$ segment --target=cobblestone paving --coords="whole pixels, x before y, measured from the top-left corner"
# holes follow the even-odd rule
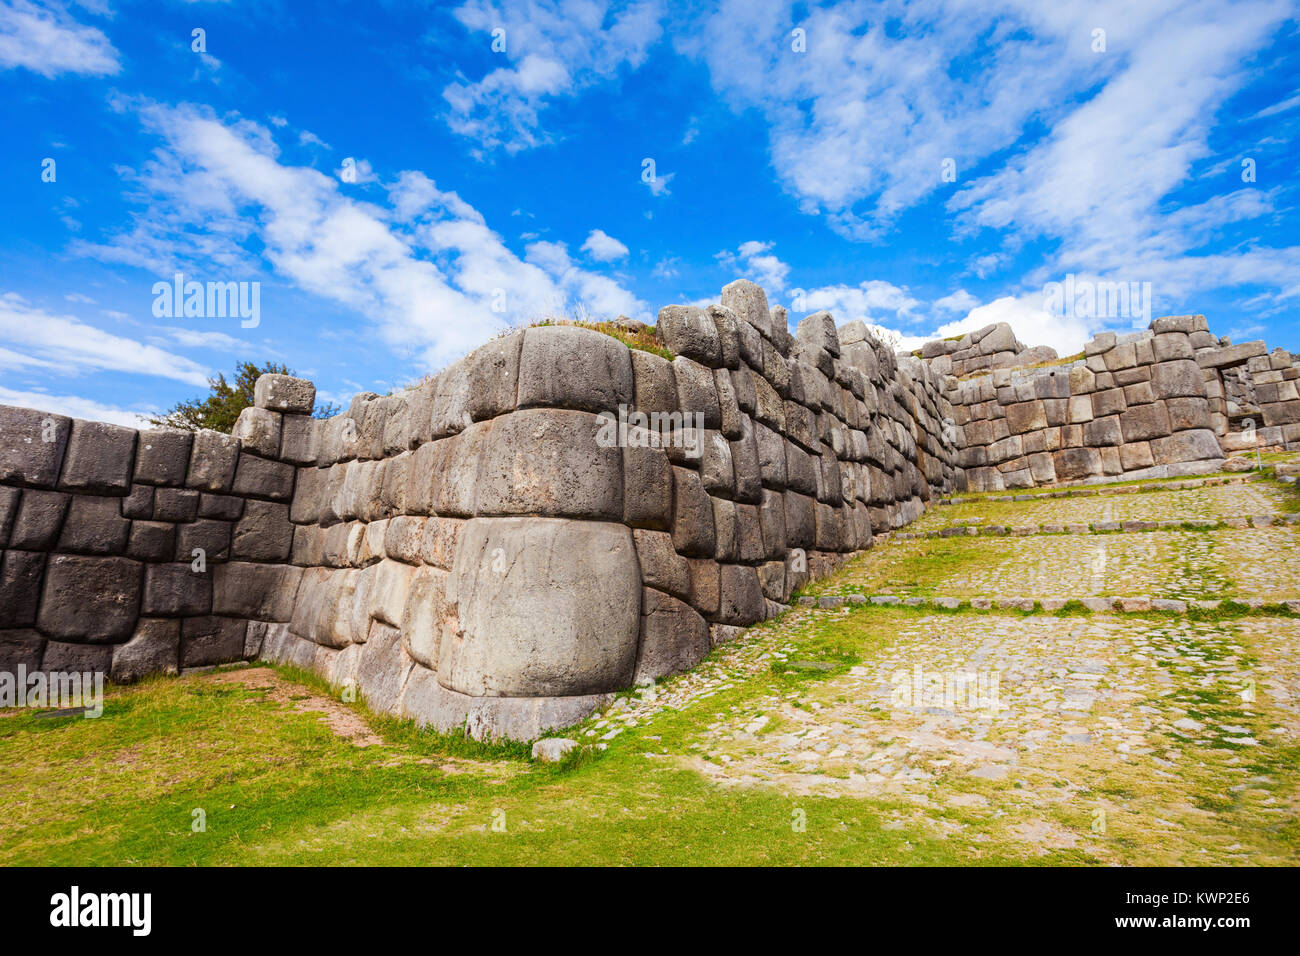
[[[1072,848],[1102,860],[1127,857],[1132,841],[1170,839],[1192,825],[1207,841],[1162,848],[1165,857],[1191,863],[1206,855],[1220,862],[1285,861],[1254,826],[1295,826],[1295,784],[1262,767],[1258,752],[1279,753],[1300,743],[1296,622],[1245,620],[1228,623],[1092,618],[1030,618],[888,613],[898,638],[848,673],[799,692],[764,697],[711,723],[696,767],[726,786],[771,785],[798,793],[905,799],[916,811],[894,811],[900,820],[921,820],[937,830],[970,830],[974,844],[993,838],[977,823],[953,823],[943,812],[955,806],[986,820],[1001,833],[1044,850]]]
[[[584,742],[605,746],[633,727],[647,758],[676,760],[725,787],[765,787],[788,793],[792,802],[828,797],[865,801],[889,828],[916,829],[959,844],[968,859],[1051,856],[1060,861],[1142,864],[1300,864],[1300,621],[1293,617],[1159,618],[908,610],[867,605],[797,609],[750,631],[694,671],[612,706],[578,733]],[[1216,530],[930,540],[881,545],[822,584],[830,594],[856,588],[877,594],[884,579],[919,593],[1053,596],[1131,594],[1185,598],[1300,596],[1296,526]],[[1004,523],[1109,520],[1177,517],[1172,501],[1207,518],[1282,508],[1290,492],[1258,485],[1018,504],[1035,510]],[[658,751],[655,721],[681,709],[695,715],[684,755]],[[977,550],[935,558],[934,547]],[[773,670],[796,678],[773,681]]]
[[[1300,595],[1300,527],[1282,526],[1253,529],[1228,529],[1212,531],[1165,531],[1056,536],[936,539],[883,545],[808,591],[812,594],[845,593],[958,596],[1024,596],[1073,599],[1095,596],[1143,596],[1181,599],[1294,598]]]
[[[1281,513],[1296,497],[1295,492],[1267,482],[1253,482],[1169,491],[1120,494],[1106,493],[1084,498],[1046,498],[1034,501],[1012,502],[985,501],[936,507],[905,530],[920,532],[936,530],[978,519],[976,523],[1001,524],[1089,523],[1130,520],[1188,520]]]

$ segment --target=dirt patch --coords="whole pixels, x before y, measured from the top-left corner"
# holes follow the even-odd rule
[[[289,705],[298,713],[321,713],[319,720],[327,725],[335,734],[359,747],[381,745],[384,741],[373,732],[363,717],[339,701],[320,695],[301,685],[286,681],[272,669],[263,666],[214,673],[203,678],[219,683],[236,684],[252,689],[264,691],[272,701]]]

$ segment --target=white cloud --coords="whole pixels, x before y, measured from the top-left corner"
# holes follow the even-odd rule
[[[143,410],[130,410],[103,404],[93,400],[70,395],[58,395],[42,392],[13,390],[0,385],[0,404],[24,407],[91,421],[101,421],[133,428],[148,427],[143,417],[157,413],[153,409]]]
[[[751,240],[740,244],[735,253],[725,250],[717,253],[715,257],[725,269],[737,273],[733,278],[748,278],[764,288],[765,292],[775,296],[784,292],[791,267],[771,252],[774,243]]]
[[[901,323],[911,320],[922,307],[922,303],[909,293],[907,289],[883,280],[867,280],[855,286],[841,285],[825,286],[805,291],[795,290],[794,301],[803,303],[799,313],[810,313],[825,310],[830,312],[838,324],[859,319],[869,324]]]
[[[196,362],[162,349],[98,329],[72,316],[53,314],[32,306],[15,293],[0,294],[0,339],[13,347],[12,352],[20,349],[46,367],[71,374],[89,371],[113,371],[160,377],[195,385],[207,385],[207,370]]]
[[[174,107],[147,102],[134,104],[145,124],[164,141],[142,173],[133,176],[147,204],[132,230],[99,245],[81,244],[73,250],[154,269],[161,275],[195,262],[242,278],[266,264],[304,290],[337,302],[370,318],[394,352],[409,356],[425,367],[437,367],[480,344],[506,324],[578,304],[595,313],[648,314],[648,306],[612,280],[575,267],[561,244],[532,244],[525,261],[511,251],[477,211],[419,171],[405,171],[386,190],[390,208],[351,198],[337,180],[313,168],[285,165],[267,129],[251,121],[219,121],[209,111],[186,105]]]
[[[593,229],[581,247],[582,251],[587,252],[591,259],[602,262],[609,262],[626,257],[629,252],[628,247],[618,240],[610,236],[600,229]]]
[[[25,68],[48,78],[67,73],[97,76],[116,75],[120,69],[117,52],[105,34],[98,29],[78,22],[71,17],[63,5],[54,2],[43,7],[24,0],[0,0],[0,68]]]
[[[642,179],[641,181],[650,191],[653,196],[658,197],[671,195],[671,191],[669,185],[676,174],[677,173],[656,174],[650,179]],[[650,218],[651,214],[647,212],[647,218]]]
[[[611,78],[624,66],[634,69],[643,64],[649,48],[661,37],[662,0],[637,0],[614,12],[608,0],[471,0],[455,10],[454,15],[475,39],[489,46],[495,29],[504,29],[505,51],[496,55],[506,62],[474,82],[463,76],[442,90],[448,108],[445,119],[452,130],[477,142],[481,153],[503,148],[512,153],[552,141],[553,136],[541,128],[540,112],[554,99],[579,92]]]

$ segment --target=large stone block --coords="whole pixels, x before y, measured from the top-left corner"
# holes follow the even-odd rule
[[[1101,455],[1096,448],[1075,447],[1062,449],[1053,453],[1053,464],[1058,481],[1068,481],[1079,480],[1102,473]]]
[[[28,488],[22,491],[10,533],[9,547],[17,550],[47,551],[53,549],[59,537],[71,496],[63,493]]]
[[[121,498],[78,495],[73,495],[59,540],[58,550],[78,554],[120,555],[125,551],[130,530],[130,522],[119,515]]]
[[[283,415],[267,409],[250,406],[243,409],[231,432],[232,437],[240,440],[243,449],[267,458],[277,458],[280,450]]]
[[[139,435],[134,470],[134,482],[151,485],[179,486],[185,484],[194,436],[193,432],[177,429],[158,428],[141,431]]]
[[[353,620],[358,572],[315,568],[303,570],[289,627],[293,634],[321,645],[338,648],[347,647],[357,636]],[[367,627],[361,630],[362,638],[369,632]]]
[[[281,501],[291,500],[296,469],[290,463],[265,459],[246,453],[241,453],[232,487],[233,493],[237,495]]]
[[[639,350],[631,350],[634,378],[634,400],[637,410],[645,413],[660,412],[670,413],[679,410],[676,384],[672,363],[661,356]]]
[[[634,675],[634,682],[652,681],[688,670],[705,657],[710,649],[708,625],[698,612],[682,601],[652,588],[644,588],[642,594],[640,643]]]
[[[590,329],[567,326],[539,326],[525,330],[520,362],[518,408],[540,406],[583,410],[593,412],[611,411],[617,413],[618,405],[631,403],[634,395],[632,364],[629,348],[611,337]]]
[[[310,380],[279,374],[263,374],[257,379],[254,389],[254,403],[256,407],[281,412],[311,415],[314,409],[315,397],[315,386]]]
[[[1169,399],[1166,403],[1171,431],[1182,431],[1190,429],[1202,429],[1211,428],[1209,400],[1199,397]]]
[[[45,553],[11,550],[0,553],[0,631],[32,627],[36,622],[46,558]]]
[[[628,443],[623,449],[623,522],[634,528],[670,530],[672,518],[672,468],[667,455],[662,449],[649,446],[650,434],[629,430]]]
[[[200,520],[176,526],[175,545],[175,561],[191,563],[202,554],[205,563],[212,563],[225,560],[229,557],[232,531],[232,526],[230,522],[211,519]]]
[[[446,591],[449,575],[446,570],[433,567],[422,567],[416,570],[410,581],[401,628],[403,647],[412,659],[432,670],[437,668],[443,633],[454,632],[456,622],[452,608],[448,605]]]
[[[624,507],[622,467],[623,456],[615,421],[586,412],[560,409],[527,409],[503,416],[494,423],[478,470],[476,513],[483,516],[532,514],[541,516],[586,518],[621,521]]]
[[[1157,402],[1147,405],[1133,406],[1119,416],[1124,442],[1138,442],[1169,435],[1171,428],[1169,417],[1165,402]]]
[[[59,482],[59,488],[102,494],[127,494],[133,472],[137,431],[132,429],[100,422],[78,420],[73,421]]]
[[[525,336],[522,331],[490,341],[474,351],[466,358],[467,411],[473,421],[488,419],[515,409],[520,362],[520,355]]]
[[[1205,397],[1205,388],[1203,378],[1197,362],[1189,360],[1176,360],[1161,363],[1153,366],[1151,385],[1155,396],[1160,399],[1179,397]]]
[[[319,437],[322,423],[313,417],[304,415],[283,415],[281,429],[281,440],[279,456],[282,460],[299,465],[315,465],[318,459]]]
[[[1167,465],[1186,462],[1218,459],[1224,456],[1214,432],[1208,429],[1194,429],[1176,433],[1167,437],[1155,439],[1150,443],[1154,459],[1157,465]]]
[[[1043,402],[1039,400],[1034,400],[1008,405],[1005,410],[1007,423],[1011,433],[1017,435],[1047,427],[1048,423]]]
[[[134,560],[154,562],[172,560],[175,548],[175,532],[174,525],[164,522],[140,521],[131,521],[126,551],[126,555]]]
[[[0,483],[46,488],[53,487],[58,480],[64,454],[72,428],[72,420],[66,417],[31,409],[0,405]]]
[[[153,498],[152,521],[189,522],[196,518],[201,498],[201,493],[192,489],[172,488],[158,488],[154,493]]]
[[[209,430],[201,430],[194,435],[186,483],[188,487],[210,492],[226,493],[230,491],[239,457],[240,442],[231,436]]]
[[[109,676],[114,683],[127,684],[153,674],[174,674],[178,673],[181,621],[173,619],[142,618],[138,623],[130,640],[113,648]]]
[[[742,279],[725,285],[721,293],[720,304],[730,310],[741,323],[746,323],[770,340],[774,334],[771,312],[765,293],[761,287],[751,281]],[[743,324],[741,330],[743,347]]]
[[[46,673],[58,673],[85,672],[105,674],[109,672],[114,648],[109,645],[93,645],[71,642],[62,642],[51,640],[45,644],[40,669]]]
[[[672,532],[674,547],[681,554],[693,557],[713,557],[716,541],[716,534],[711,501],[697,473],[673,466],[673,513]]]
[[[690,595],[690,577],[687,559],[676,553],[671,536],[665,532],[637,529],[633,532],[643,584],[673,595],[683,600],[688,600]]]
[[[47,567],[38,622],[39,629],[49,638],[82,642],[99,643],[126,639],[133,631],[139,609],[143,570],[138,562],[118,557],[87,557],[53,554]]]
[[[630,684],[635,665],[639,630],[641,583],[631,531],[620,524],[544,518],[475,518],[466,524],[446,592],[455,624],[452,632],[443,635],[438,665],[439,681],[447,688],[475,696],[570,696],[612,691]]]
[[[698,423],[707,429],[720,429],[722,421],[715,376],[712,370],[706,366],[679,355],[672,363],[678,394],[678,406],[691,424]]]
[[[147,564],[141,607],[142,615],[166,617],[190,615],[205,615],[212,612],[213,573],[209,571],[197,572],[190,563]]]
[[[283,562],[288,559],[292,545],[293,527],[289,520],[288,505],[280,503],[251,500],[246,505],[245,514],[235,526],[231,548],[231,558],[259,561]]]
[[[213,574],[213,597],[212,610],[215,614],[269,622],[288,622],[292,619],[296,597],[304,569],[290,565],[229,562],[215,567]]]
[[[721,343],[716,323],[703,309],[693,306],[674,305],[661,308],[658,314],[658,332],[661,339],[671,352],[712,368],[723,365]]]
[[[475,513],[480,463],[498,420],[490,420],[476,423],[457,435],[434,442],[431,456],[423,458],[424,446],[418,451],[410,479],[418,487],[427,475],[431,481],[430,505],[432,513],[445,516],[470,517]]]
[[[181,636],[180,667],[187,668],[233,662],[243,659],[247,622],[238,619],[215,617],[192,617],[183,619]]]
[[[720,575],[720,606],[718,618],[721,623],[743,626],[753,624],[764,619],[766,615],[766,603],[756,569],[748,566],[731,564],[721,564],[719,569]]]

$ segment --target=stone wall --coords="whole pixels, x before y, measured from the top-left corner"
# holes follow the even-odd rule
[[[372,707],[441,729],[525,739],[581,719],[617,691],[692,667],[713,647],[786,607],[794,589],[918,517],[932,499],[952,492],[1207,471],[1220,467],[1235,415],[1253,408],[1277,442],[1298,439],[1297,366],[1288,355],[1212,338],[1201,316],[1158,319],[1147,333],[1097,336],[1078,361],[1060,362],[1050,350],[1024,348],[1004,325],[897,356],[857,321],[838,329],[827,312],[805,317],[794,336],[758,286],[742,280],[724,288],[718,305],[661,309],[656,335],[670,359],[577,325],[543,325],[501,336],[413,389],[386,396],[359,394],[343,415],[313,419],[314,386],[304,380],[264,375],[232,435],[123,428],[10,407],[0,412],[0,669],[103,670],[116,680],[255,657],[292,663],[359,690]]]
[[[272,616],[291,607],[302,569],[288,564],[294,468],[280,453],[292,458],[296,439],[310,428],[314,390],[309,383],[266,376],[258,383],[259,417],[267,432],[244,440],[211,431],[138,430],[0,405],[0,670],[101,671],[120,683],[153,673],[245,659],[257,649],[248,647],[249,592],[258,593]],[[273,394],[277,382],[295,386],[292,393]]]
[[[946,393],[953,407],[962,476],[966,490],[988,491],[1087,481],[1128,480],[1204,473],[1221,469],[1226,454],[1255,444],[1280,445],[1300,439],[1300,405],[1295,398],[1300,369],[1283,349],[1267,355],[1262,341],[1235,345],[1211,335],[1204,316],[1174,316],[1155,319],[1148,330],[1122,335],[1104,332],[1087,343],[1082,358],[1027,368],[1014,366],[1034,357],[1023,351],[1006,360],[1012,365],[946,380]],[[967,337],[975,342],[1009,338],[1010,327],[991,326]],[[1241,421],[1252,411],[1259,427],[1254,437],[1240,436]],[[920,353],[932,367],[946,359],[928,344]]]

